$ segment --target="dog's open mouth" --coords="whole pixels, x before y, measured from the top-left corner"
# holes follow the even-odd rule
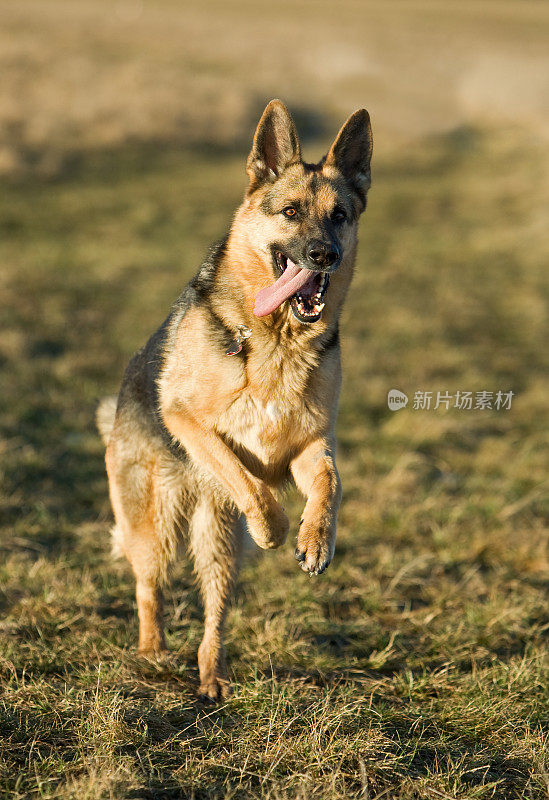
[[[280,274],[275,283],[259,292],[256,297],[254,312],[256,316],[261,317],[270,314],[290,298],[292,312],[301,323],[312,323],[317,321],[321,318],[324,305],[324,300],[329,284],[329,276],[324,273],[313,271],[299,267],[280,251],[276,251],[274,257],[276,272]]]

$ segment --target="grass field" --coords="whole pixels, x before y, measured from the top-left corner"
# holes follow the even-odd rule
[[[0,89],[0,121],[12,120],[0,136],[0,386],[0,797],[90,800],[252,798],[283,800],[490,798],[540,800],[549,793],[548,588],[549,298],[549,158],[539,119],[546,54],[542,4],[489,3],[483,17],[473,2],[445,4],[455,36],[447,38],[433,2],[372,4],[371,29],[378,35],[394,20],[393,48],[378,65],[360,85],[360,29],[352,27],[358,4],[345,0],[338,13],[324,2],[323,26],[333,27],[346,72],[332,72],[317,51],[311,64],[325,65],[318,85],[306,71],[307,51],[288,58],[295,41],[277,20],[268,54],[284,43],[282,74],[309,139],[306,156],[318,156],[346,113],[373,95],[376,148],[370,205],[363,221],[356,279],[343,318],[344,384],[338,429],[339,465],[344,487],[336,558],[325,575],[313,580],[302,574],[293,558],[293,536],[280,552],[248,554],[228,623],[228,649],[235,694],[217,708],[198,703],[196,653],[202,632],[201,608],[190,565],[182,558],[167,594],[166,617],[170,657],[159,663],[138,658],[134,584],[129,568],[109,556],[110,515],[102,447],[92,421],[97,398],[116,391],[128,357],[159,324],[212,241],[223,234],[245,186],[243,163],[259,94],[278,94],[276,63],[262,79],[250,74],[246,97],[228,94],[227,106],[208,101],[209,93],[235,85],[258,48],[250,5],[238,0],[234,20],[250,35],[242,52],[226,31],[226,6],[214,3],[214,48],[200,48],[209,4],[189,10],[192,44],[175,62],[183,4],[163,3],[116,3],[124,30],[98,22],[103,3],[25,2],[0,5],[7,23],[0,35],[5,81]],[[413,409],[416,391],[514,391],[511,410]],[[515,99],[525,119],[467,119],[473,101],[498,116],[516,77],[518,39],[529,42],[522,75],[529,87]],[[497,59],[508,52],[500,94],[492,92],[481,58]],[[386,393],[395,387],[410,395],[407,409],[390,412]],[[72,103],[71,80],[91,83],[85,108]],[[424,41],[437,42],[437,75],[427,74]],[[469,39],[480,58],[464,76],[459,73]],[[190,100],[182,77],[190,64],[201,68]],[[197,106],[187,137],[171,124]],[[403,44],[421,54],[405,75]],[[295,532],[302,505],[294,494],[288,502]],[[409,94],[401,128],[394,99]],[[34,85],[29,64],[51,64]],[[160,75],[177,76],[172,86],[152,90]],[[322,41],[321,21],[313,21],[311,43]],[[143,38],[152,25],[156,36],[144,50]],[[299,70],[303,84],[291,82],[292,70]]]
[[[357,278],[344,320],[345,381],[339,426],[340,464],[345,490],[336,560],[318,581],[303,576],[292,558],[292,542],[279,552],[248,558],[228,627],[235,696],[218,709],[197,705],[195,652],[201,635],[201,612],[189,565],[179,565],[169,595],[167,622],[173,658],[160,665],[137,660],[133,580],[125,565],[109,559],[109,519],[102,448],[92,422],[96,398],[116,388],[126,359],[157,324],[211,240],[222,232],[243,185],[242,156],[133,149],[88,159],[69,180],[8,186],[2,197],[2,467],[1,778],[4,796],[53,798],[222,797],[462,797],[542,798],[547,793],[547,538],[543,524],[547,484],[547,324],[542,303],[547,286],[541,153],[519,133],[464,130],[376,164],[370,209],[364,222]],[[514,390],[511,411],[387,410],[388,388],[436,390]],[[300,504],[293,498],[293,521],[297,524]]]

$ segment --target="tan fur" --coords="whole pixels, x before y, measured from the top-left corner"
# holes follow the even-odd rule
[[[205,609],[205,634],[199,650],[200,692],[211,699],[225,695],[229,686],[223,646],[223,626],[238,567],[244,526],[261,548],[276,548],[286,540],[289,524],[279,500],[279,492],[291,477],[306,499],[295,552],[303,570],[312,574],[323,572],[333,556],[341,488],[335,462],[334,430],[341,377],[336,325],[353,274],[358,216],[364,208],[372,141],[366,112],[356,112],[345,125],[324,162],[313,169],[302,163],[294,126],[283,104],[273,100],[260,121],[248,163],[250,187],[235,217],[226,244],[215,266],[213,284],[189,295],[193,301],[172,313],[156,347],[154,338],[129,364],[114,419],[112,401],[98,409],[98,425],[107,444],[106,459],[111,498],[116,520],[113,538],[134,569],[140,629],[139,651],[152,655],[164,649],[161,585],[183,535],[188,535]],[[289,300],[267,317],[258,318],[252,313],[257,292],[274,281],[272,243],[291,246],[335,228],[328,220],[337,202],[349,215],[337,234],[341,252],[340,265],[333,271],[322,318],[313,324],[303,324],[291,313]],[[220,332],[235,335],[240,324],[252,330],[242,355],[228,356],[219,340]],[[302,211],[299,223],[289,223],[276,204],[297,203]],[[147,370],[156,370],[154,403]]]

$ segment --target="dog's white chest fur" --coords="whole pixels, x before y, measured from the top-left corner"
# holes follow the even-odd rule
[[[255,439],[260,444],[262,440],[262,434],[266,433],[272,434],[274,428],[279,429],[284,429],[285,416],[280,407],[276,402],[271,400],[266,403],[252,396],[240,398],[235,405],[241,415],[241,423],[238,427],[240,436],[245,432],[248,438]]]
[[[281,416],[281,411],[274,401],[269,401],[265,407],[265,412],[267,416],[270,420],[274,422],[278,420]]]
[[[232,404],[230,408],[221,418],[218,423],[220,430],[229,434],[231,439],[234,443],[243,447],[264,463],[268,463],[277,457],[278,452],[287,448],[287,438],[293,425],[294,415],[300,411],[296,408],[285,412],[279,404],[272,400],[264,402],[254,396],[242,395]]]

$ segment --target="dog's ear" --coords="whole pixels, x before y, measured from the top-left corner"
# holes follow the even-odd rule
[[[252,149],[247,161],[247,170],[250,180],[249,192],[266,181],[274,181],[288,166],[301,160],[300,146],[296,129],[293,121],[285,105],[279,100],[274,99],[268,104],[259,122],[254,137]]]
[[[373,140],[369,114],[364,108],[352,114],[345,123],[338,134],[326,157],[325,165],[336,167],[352,185],[365,203],[366,192],[371,182],[370,164],[373,147]]]

